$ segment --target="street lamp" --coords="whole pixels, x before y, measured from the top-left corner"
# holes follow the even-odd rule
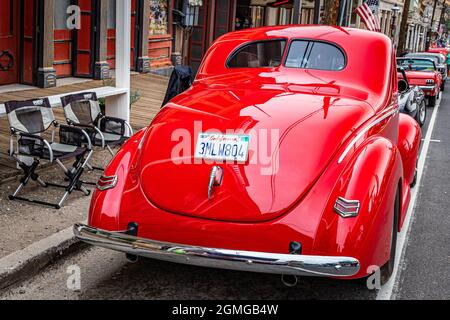
[[[396,4],[395,3],[391,10],[393,15],[392,21],[391,32],[391,36],[394,42],[395,42],[396,32],[397,31],[396,24],[397,13],[400,11],[400,7]]]

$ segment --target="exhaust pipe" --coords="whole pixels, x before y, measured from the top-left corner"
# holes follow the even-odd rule
[[[134,255],[130,254],[126,254],[126,258],[129,263],[133,263],[133,264],[138,262],[139,260],[139,256]]]
[[[281,282],[287,287],[292,288],[296,286],[297,286],[298,282],[299,282],[299,278],[297,276],[293,275],[282,275],[281,278]]]
[[[128,229],[126,233],[128,235],[137,237],[138,235],[138,224],[134,222],[130,222],[128,225]],[[139,257],[135,255],[130,254],[126,254],[126,258],[128,262],[132,263],[136,263],[139,261]]]
[[[299,278],[297,276],[293,275],[286,275],[282,274],[281,279],[282,283],[287,287],[295,287],[298,283]],[[302,253],[302,244],[298,242],[294,241],[291,241],[289,245],[289,253],[293,255],[301,255]]]

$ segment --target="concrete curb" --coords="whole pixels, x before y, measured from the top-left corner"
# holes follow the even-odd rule
[[[81,244],[75,237],[73,231],[73,227],[72,226],[64,230],[32,244],[28,247],[0,259],[0,290],[31,277],[44,268],[51,262],[74,249]]]

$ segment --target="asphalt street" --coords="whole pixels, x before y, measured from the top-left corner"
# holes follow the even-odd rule
[[[343,281],[315,278],[302,278],[297,286],[291,288],[283,285],[279,276],[219,270],[180,265],[145,259],[133,264],[127,262],[123,254],[97,248],[89,247],[64,258],[29,280],[0,294],[0,299],[375,299],[379,298],[379,292],[368,290],[363,281]],[[450,188],[448,184],[450,180],[450,88],[444,94],[436,117],[423,172],[411,221],[404,247],[404,253],[398,264],[398,273],[388,298],[397,299],[450,299]],[[67,282],[74,266],[79,266],[81,278],[81,290],[68,289]],[[424,138],[429,128],[433,108],[428,108],[427,124],[423,128]]]

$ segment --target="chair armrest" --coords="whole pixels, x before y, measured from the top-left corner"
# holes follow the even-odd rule
[[[21,139],[25,138],[28,139],[32,139],[41,141],[47,148],[49,153],[49,162],[53,163],[54,159],[53,151],[49,142],[45,139],[38,135],[27,133],[17,131],[13,131],[12,129],[11,133],[12,137],[15,136],[20,138]],[[10,155],[12,155],[13,150],[10,150]]]
[[[104,116],[99,119],[99,127],[102,129],[106,129],[103,131],[107,132],[107,123],[109,122],[113,122],[121,124],[121,131],[122,129],[121,135],[124,136],[126,135],[125,129],[128,129],[131,137],[134,133],[133,130],[129,122],[123,119],[115,117],[108,116]]]
[[[17,136],[24,138],[36,139],[41,141],[45,141],[45,139],[38,135],[27,133],[16,131],[12,131],[12,135]]]

